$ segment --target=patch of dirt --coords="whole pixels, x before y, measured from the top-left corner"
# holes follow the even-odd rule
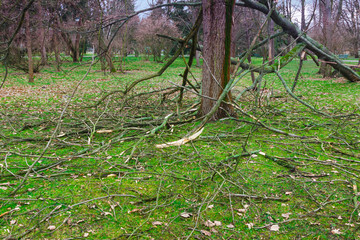
[[[70,94],[69,90],[70,86],[63,85],[57,84],[58,85],[30,86],[19,86],[3,87],[0,91],[0,97],[4,98],[15,97],[62,97],[63,95]]]
[[[338,77],[340,78],[308,78],[309,80],[318,81],[331,81],[337,83],[347,83],[348,81],[348,80],[342,77]]]

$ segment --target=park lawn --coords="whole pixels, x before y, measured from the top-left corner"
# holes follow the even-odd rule
[[[90,67],[90,61],[83,64],[64,62],[62,72],[56,72],[54,67],[48,66],[35,76],[35,84],[28,84],[25,74],[12,70],[0,94],[0,238],[49,239],[68,239],[77,238],[100,239],[359,239],[359,204],[360,122],[360,83],[348,83],[344,78],[324,79],[317,75],[318,67],[311,61],[306,61],[295,92],[298,97],[319,111],[315,112],[288,95],[276,75],[267,75],[262,82],[263,90],[246,92],[236,103],[247,115],[238,112],[238,116],[208,123],[199,137],[183,145],[158,149],[155,145],[180,140],[202,122],[196,116],[199,99],[193,90],[186,92],[182,104],[177,103],[178,95],[172,88],[181,85],[185,63],[179,58],[162,76],[139,83],[125,98],[119,91],[98,103],[104,95],[113,90],[124,90],[132,82],[160,70],[162,64],[131,57],[127,57],[124,72],[111,74],[102,72],[99,64],[94,65],[77,89],[59,124],[59,118],[77,86]],[[290,87],[296,74],[299,60],[295,59],[280,72]],[[250,75],[245,75],[232,90],[234,100],[241,91],[251,85]],[[196,67],[191,70],[194,77],[188,76],[194,86],[201,81],[201,69]],[[157,129],[170,113],[174,113],[164,127]],[[24,181],[27,169],[36,160],[34,168]],[[10,195],[23,180],[23,185],[14,195]],[[254,58],[255,63],[260,64],[262,60]],[[51,139],[51,144],[44,150]]]

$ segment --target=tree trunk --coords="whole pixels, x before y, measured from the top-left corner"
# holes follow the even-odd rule
[[[204,61],[203,66],[202,89],[202,99],[200,111],[200,115],[206,115],[213,107],[230,79],[230,68],[231,38],[232,18],[235,0],[202,0],[203,12],[203,24],[204,38],[203,57]],[[231,101],[231,95],[230,91],[224,101],[210,119],[215,120],[234,114],[231,105],[224,103]]]
[[[305,0],[301,0],[301,29],[303,32],[306,31],[306,27],[305,16]]]
[[[302,32],[306,32],[307,31],[306,26],[305,11],[306,11],[305,6],[305,0],[301,0],[301,30]],[[305,52],[301,53],[301,56],[302,61],[304,61],[308,60],[307,59],[307,58],[306,54],[303,53]],[[302,57],[303,55],[304,57],[303,59]],[[301,67],[299,68],[301,71]],[[302,63],[301,61],[301,65],[302,65]]]
[[[79,58],[80,54],[79,52],[80,48],[80,34],[78,33],[76,33],[75,39],[75,43],[73,49],[73,54],[72,52],[73,58],[73,62],[79,62]]]
[[[79,32],[80,30],[81,24],[82,26],[82,22],[81,17],[78,21],[78,27],[77,32],[75,37],[75,41],[73,49],[73,62],[79,62],[80,58],[80,44],[81,36]]]
[[[196,59],[196,67],[200,67],[199,68],[201,67],[200,60],[200,54],[201,52],[200,51],[196,51],[195,57]]]
[[[248,29],[246,33],[247,46],[249,49],[251,45],[251,41],[250,37],[251,39],[250,33],[250,29]],[[252,64],[252,61],[251,54],[248,54],[247,57],[248,63],[251,64]],[[251,71],[251,75],[252,83],[254,83],[256,79],[255,80],[255,75],[253,71]]]
[[[98,54],[100,58],[101,64],[101,69],[104,70],[106,69],[105,60],[108,64],[109,68],[112,73],[116,72],[116,69],[113,63],[112,59],[111,48],[107,46],[103,38],[102,33],[100,30],[99,34],[98,39],[99,37],[99,49],[98,47],[99,52]]]
[[[354,40],[353,47],[354,57],[357,58],[359,58],[359,49],[358,44],[359,46],[358,42],[358,38],[355,42]]]
[[[331,18],[331,4],[330,0],[326,0],[324,1],[320,1],[320,7],[322,14],[322,27],[324,40],[323,43],[329,50],[332,50],[333,48],[331,33],[331,27],[330,25],[331,21],[330,16]],[[322,62],[321,63],[321,64],[319,72],[324,78],[327,77],[331,77],[331,66],[326,63]]]
[[[32,40],[30,28],[30,18],[28,10],[25,14],[25,29],[26,39],[26,43],[28,58],[28,69],[29,79],[29,83],[33,83],[34,81],[33,65],[32,50]]]
[[[55,53],[56,67],[56,68],[59,73],[60,69],[60,55],[58,43],[58,37],[56,32],[54,32],[53,35],[54,49]]]
[[[272,65],[274,62],[275,52],[274,43],[274,39],[269,39],[268,48],[268,59],[269,65]],[[270,19],[268,23],[268,37],[272,36],[274,33],[274,22]]]
[[[41,58],[41,64],[43,65],[47,65],[47,56],[45,42],[45,31],[43,21],[43,10],[41,4],[42,3],[38,3],[39,18],[40,26],[40,36],[41,44],[40,48]]]

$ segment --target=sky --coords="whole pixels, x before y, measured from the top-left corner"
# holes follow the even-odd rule
[[[148,0],[136,0],[135,9],[137,11],[144,9],[149,7]]]
[[[150,0],[136,0],[135,3],[135,11],[138,11],[144,9],[149,8],[149,4],[148,1]],[[139,15],[140,19],[141,19],[146,16],[146,13],[143,13]]]

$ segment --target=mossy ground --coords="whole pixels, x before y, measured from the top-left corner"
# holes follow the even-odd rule
[[[166,94],[168,90],[147,94],[139,94],[181,85],[184,66],[182,59],[178,59],[162,76],[141,83],[124,99],[121,93],[112,95],[96,107],[90,107],[106,92],[118,89],[122,90],[132,82],[161,68],[161,64],[130,57],[126,58],[125,73],[101,73],[99,63],[94,66],[75,94],[61,121],[61,127],[47,150],[37,163],[22,188],[13,196],[8,196],[19,184],[30,165],[40,157],[59,121],[60,115],[76,85],[87,71],[90,65],[65,62],[62,66],[63,72],[56,72],[53,66],[45,67],[35,76],[35,84],[27,84],[26,75],[12,70],[0,94],[0,238],[49,239],[239,239],[359,239],[359,195],[356,189],[359,185],[360,141],[360,83],[349,83],[343,79],[322,79],[317,73],[318,69],[312,61],[306,61],[295,93],[303,100],[325,113],[336,117],[328,117],[318,114],[291,98],[275,75],[267,75],[262,82],[264,90],[246,93],[237,103],[244,111],[259,119],[268,129],[259,124],[251,118],[238,113],[238,117],[208,123],[199,138],[182,146],[159,149],[155,145],[181,139],[200,123],[192,109],[196,110],[197,95],[188,92],[181,106],[177,102],[178,92]],[[280,71],[289,86],[293,83],[299,61],[296,59]],[[233,90],[233,97],[251,84],[250,76],[245,76]],[[148,132],[161,124],[166,114],[175,113],[166,126],[152,135]],[[202,69],[193,67],[192,73],[200,82]],[[302,137],[293,137],[269,130],[270,127]],[[254,63],[260,63],[261,59],[254,59]]]

